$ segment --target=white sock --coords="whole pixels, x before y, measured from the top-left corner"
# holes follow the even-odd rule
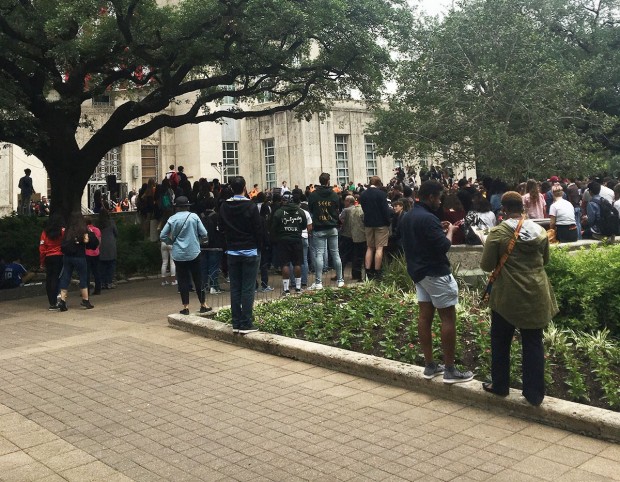
[[[301,277],[299,278],[295,278],[295,286],[297,290],[300,290],[301,288]]]
[[[290,280],[288,279],[283,279],[283,287],[284,291],[288,291],[289,290],[289,286]]]

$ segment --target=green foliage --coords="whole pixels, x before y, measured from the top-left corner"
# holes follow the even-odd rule
[[[590,248],[583,248],[578,252],[571,252],[561,249],[552,250],[551,260],[546,268],[557,299],[560,313],[554,318],[559,327],[591,332],[607,328],[612,336],[620,339],[620,286],[617,282],[620,278],[620,245],[605,246],[597,245]]]
[[[353,89],[369,102],[376,102],[394,67],[391,56],[410,29],[412,16],[404,0],[246,0],[235,2],[219,0],[178,0],[167,6],[155,0],[109,1],[94,0],[16,1],[0,0],[0,83],[0,141],[16,144],[41,159],[50,177],[52,207],[66,216],[79,207],[80,195],[99,161],[110,149],[148,137],[162,129],[228,118],[237,119],[294,110],[299,117],[309,118],[314,112],[324,112],[334,98],[349,98]],[[98,122],[81,111],[84,104],[107,92],[115,99],[110,116]],[[234,98],[235,108],[219,108],[225,98]],[[91,129],[86,142],[80,128]],[[257,102],[267,97],[274,102]]]
[[[393,263],[386,269],[384,283],[369,282],[337,290],[327,289],[255,305],[255,323],[264,331],[375,355],[406,363],[422,365],[424,360],[417,331],[418,304],[415,294],[409,287],[402,291],[397,286],[403,282],[398,273],[403,264]],[[544,333],[546,352],[545,380],[549,394],[576,401],[593,403],[620,411],[620,346],[607,330],[595,330],[588,334],[551,323]],[[480,294],[461,285],[457,308],[457,337],[456,360],[476,372],[477,379],[489,379],[491,362],[490,319],[488,309],[480,307]],[[513,387],[521,386],[521,344],[517,333],[511,347],[511,378]],[[441,360],[440,321],[436,317],[432,329],[433,356]],[[231,308],[218,310],[215,316],[217,320],[231,324]]]
[[[12,261],[10,258],[20,254],[22,258],[22,264],[29,270],[36,270],[39,266],[39,240],[47,218],[41,218],[34,216],[19,216],[14,213],[11,215],[0,219],[0,255],[8,262]]]
[[[118,231],[117,246],[117,276],[123,278],[139,275],[156,274],[161,266],[160,245],[144,239],[143,233],[139,225],[124,223],[121,219],[117,224]],[[22,216],[12,215],[0,219],[0,253],[5,259],[15,254],[21,254],[23,263],[27,269],[33,270],[39,268],[39,240],[47,219],[31,216]]]
[[[398,89],[390,99],[388,109],[378,109],[376,123],[371,127],[381,152],[403,159],[425,159],[439,154],[450,165],[475,163],[481,172],[515,181],[529,177],[546,178],[549,172],[560,172],[573,176],[592,172],[603,167],[611,157],[608,151],[618,131],[620,98],[616,88],[620,79],[617,43],[620,33],[616,1],[597,2],[599,11],[594,13],[589,2],[579,0],[572,2],[549,0],[461,0],[457,7],[442,19],[422,19],[409,44],[409,50],[398,72]]]

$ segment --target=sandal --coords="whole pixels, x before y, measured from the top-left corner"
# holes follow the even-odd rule
[[[483,382],[482,385],[483,390],[489,393],[491,393],[498,396],[505,397],[509,395],[509,390],[508,390],[504,392],[497,392],[493,387],[493,386],[492,382]]]

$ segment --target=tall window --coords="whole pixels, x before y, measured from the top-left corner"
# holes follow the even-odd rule
[[[263,140],[263,146],[265,165],[265,184],[266,189],[271,189],[276,187],[277,181],[276,176],[275,153],[275,146],[274,139]]]
[[[228,183],[234,177],[239,175],[238,142],[223,142],[223,165],[222,174],[224,183]]]
[[[120,148],[114,148],[108,151],[98,165],[95,171],[90,178],[90,182],[99,183],[105,183],[108,175],[115,175],[117,180],[120,181],[122,172],[121,167],[121,152]]]
[[[148,145],[143,145],[141,151],[142,182],[143,184],[148,182],[151,177],[157,182],[159,182],[159,173],[158,150],[158,146]]]
[[[376,145],[371,137],[365,135],[365,153],[366,165],[367,177],[368,181],[372,176],[377,176],[377,164]]]
[[[348,135],[336,135],[335,138],[336,170],[336,176],[338,185],[349,182],[348,155]]]

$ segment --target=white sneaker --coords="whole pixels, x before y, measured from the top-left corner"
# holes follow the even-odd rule
[[[172,281],[170,284],[173,286],[174,286],[178,285],[178,281],[176,280]]]
[[[318,283],[314,282],[309,288],[309,290],[321,290],[323,289],[323,285],[322,283]]]
[[[337,287],[340,288],[344,287],[345,285],[344,279],[343,281],[342,279],[337,281]]]
[[[161,286],[165,286],[169,284],[169,282],[164,280],[163,282],[162,280]]]
[[[220,290],[216,289],[213,287],[211,287],[210,290],[210,294],[215,295],[220,294],[223,292]]]

